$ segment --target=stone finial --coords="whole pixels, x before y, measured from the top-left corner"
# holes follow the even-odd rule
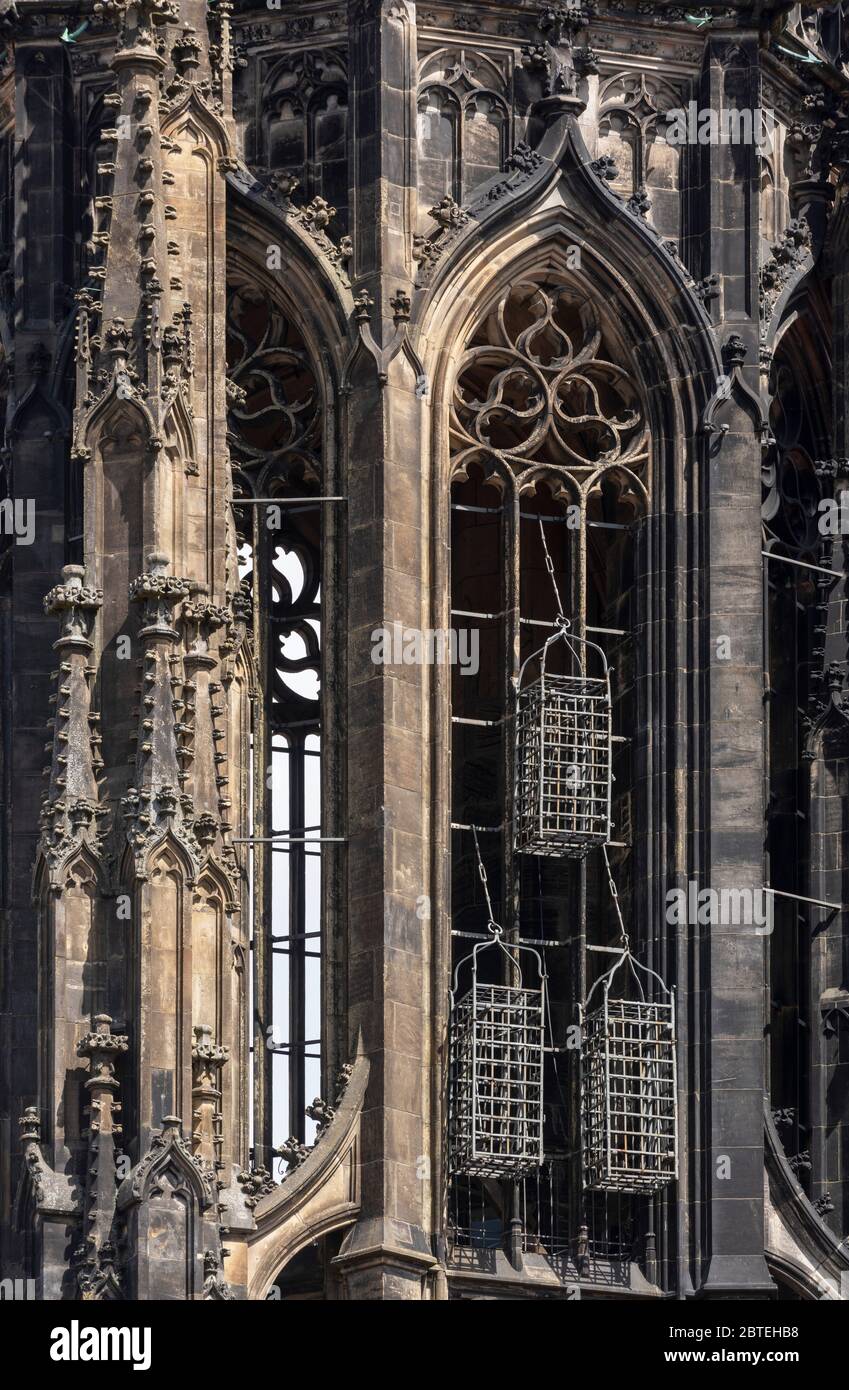
[[[732,369],[743,364],[748,350],[744,341],[738,334],[733,334],[724,342],[722,350],[725,367]]]
[[[229,1059],[229,1048],[214,1042],[211,1025],[195,1025],[193,1029],[194,1037],[192,1048],[192,1057],[213,1066],[219,1066]]]
[[[114,1073],[114,1057],[128,1051],[128,1035],[116,1034],[111,1033],[112,1018],[102,1013],[93,1018],[94,1027],[93,1031],[85,1035],[78,1041],[76,1049],[78,1056],[91,1058],[93,1071],[96,1064],[103,1068],[108,1062],[110,1075]]]
[[[37,1110],[33,1105],[25,1108],[24,1112],[18,1121],[21,1143],[25,1146],[31,1143],[41,1143],[41,1122]]]
[[[428,215],[444,230],[451,230],[461,227],[468,219],[468,215],[465,211],[450,195],[446,195],[439,202],[429,209]]]
[[[409,294],[400,288],[390,300],[390,305],[393,310],[393,319],[396,324],[409,321],[411,308],[411,298]]]

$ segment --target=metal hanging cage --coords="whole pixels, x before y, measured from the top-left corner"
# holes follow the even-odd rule
[[[557,618],[557,630],[521,667],[517,684],[516,742],[517,790],[515,804],[515,848],[520,853],[582,859],[594,848],[609,842],[611,823],[612,741],[610,670],[602,647],[571,634],[569,621],[560,613]],[[551,647],[557,643],[565,643],[575,675],[558,675],[546,669]],[[539,676],[529,684],[522,685],[529,666],[539,661]],[[599,662],[601,675],[590,676],[587,672],[590,660]]]
[[[657,973],[634,960],[625,935],[623,949],[613,966],[595,982],[580,1012],[582,1045],[581,1055],[582,1149],[585,1188],[592,1190],[625,1193],[654,1193],[678,1178],[676,1045],[674,989],[668,988]],[[624,987],[615,998],[611,992],[614,978],[626,966],[635,984],[636,999],[625,998]],[[659,1002],[646,1000],[642,977],[655,979],[664,998]]]
[[[502,929],[489,918],[490,940],[478,943],[456,966],[450,993],[449,1076],[449,1166],[451,1173],[485,1178],[518,1179],[543,1165],[543,1075],[547,996],[547,973],[536,949],[502,941]],[[483,982],[477,970],[482,953],[493,950],[502,953],[507,964],[506,977],[515,981],[509,985]],[[539,988],[528,988],[523,979],[519,960],[522,952],[533,955],[539,978]],[[460,970],[471,960],[471,988],[458,1000]]]

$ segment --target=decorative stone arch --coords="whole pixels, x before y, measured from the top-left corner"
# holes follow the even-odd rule
[[[420,61],[417,95],[419,161],[420,165],[420,230],[426,230],[429,202],[437,204],[446,195],[463,203],[479,184],[500,171],[512,143],[513,113],[508,98],[508,82],[495,59],[482,53],[470,53],[464,44],[442,46],[429,53]],[[486,143],[474,139],[474,132],[466,126],[480,115],[488,128]],[[448,130],[442,133],[443,120],[447,122]],[[443,177],[437,174],[441,163]]]
[[[137,854],[135,872],[137,883],[133,990],[139,1019],[139,1039],[131,1039],[139,1082],[139,1126],[144,1136],[153,1132],[165,1121],[161,1111],[179,1116],[188,1131],[191,1125],[192,1089],[191,947],[192,893],[198,869],[186,847],[170,831]],[[161,1077],[161,1085],[154,1086],[154,1077]]]
[[[321,243],[307,234],[298,218],[281,215],[280,207],[254,182],[241,181],[232,173],[226,177],[235,202],[228,248],[228,275],[252,279],[271,301],[279,304],[289,314],[302,333],[315,362],[320,365],[326,397],[324,405],[330,409],[337,396],[349,340],[349,326],[354,297],[348,275],[329,257]],[[286,277],[268,266],[268,248],[278,243],[285,253]]]
[[[235,1268],[243,1271],[249,1301],[263,1301],[283,1268],[313,1241],[354,1224],[361,1206],[361,1180],[359,1161],[362,1108],[369,1072],[369,1061],[361,1052],[357,1057],[343,1096],[329,1127],[301,1165],[295,1169],[275,1191],[260,1200],[255,1210],[256,1229],[247,1235],[243,1249],[232,1251]]]
[[[271,64],[263,79],[260,97],[261,148],[258,161],[273,169],[298,170],[299,175],[308,174],[304,190],[307,200],[318,190],[311,181],[320,147],[320,125],[322,116],[331,108],[346,113],[348,93],[346,56],[341,49],[331,48],[321,52],[306,51],[289,55]],[[274,150],[274,137],[282,121],[283,107],[291,107],[294,118],[301,117],[301,122],[293,126],[292,137],[297,133],[299,159],[281,159],[281,150]]]
[[[843,1296],[849,1265],[845,1246],[828,1226],[804,1192],[783,1151],[776,1127],[767,1107],[765,1114],[765,1254],[768,1268],[803,1300],[840,1300]]]
[[[45,1107],[45,1140],[53,1146],[54,1165],[59,1172],[69,1156],[77,1163],[86,1148],[81,1125],[84,1071],[82,1064],[66,1065],[67,1031],[81,1035],[89,1029],[95,1015],[127,1007],[126,979],[116,979],[110,968],[110,947],[115,945],[108,904],[101,896],[104,885],[103,865],[85,842],[72,847],[57,865],[50,868],[40,851],[34,874],[35,899],[39,905],[39,983],[41,1016],[51,1021],[40,1036],[42,1096]],[[62,960],[62,970],[56,969],[56,960]]]
[[[240,198],[230,243],[230,283],[238,296],[245,286],[262,312],[270,305],[268,332],[261,328],[256,343],[243,332],[231,305],[229,327],[234,350],[230,365],[231,431],[239,442],[230,444],[234,478],[236,528],[247,549],[255,624],[263,611],[285,620],[284,586],[272,584],[276,552],[266,544],[268,513],[258,507],[240,507],[238,499],[315,495],[343,496],[346,490],[341,421],[344,411],[341,375],[349,344],[348,315],[353,304],[349,286],[338,277],[320,242],[304,232],[294,218],[280,219],[272,205],[247,196]],[[245,650],[244,672],[258,698],[252,702],[255,787],[267,786],[268,768],[283,747],[308,772],[307,743],[316,736],[305,728],[318,712],[321,735],[322,834],[343,837],[340,721],[345,693],[336,675],[344,664],[346,589],[342,572],[345,507],[322,504],[316,526],[287,525],[286,555],[294,555],[303,572],[304,609],[292,630],[305,642],[303,652],[272,665],[270,652],[263,649],[259,660]],[[242,422],[250,431],[252,374],[280,369],[277,382],[280,399],[287,399],[289,358],[301,359],[310,394],[310,427],[300,434],[297,408],[292,413],[292,428],[273,449],[243,444]],[[343,949],[341,879],[331,870],[322,870],[323,970],[334,970]],[[333,1016],[322,1033],[322,1064],[332,1076],[348,1052],[342,1019]],[[321,695],[281,690],[299,661],[301,670],[319,671]],[[258,1066],[256,1109],[263,1134],[270,1125],[271,1076],[263,1089],[264,1067]],[[273,995],[270,948],[262,962],[263,942],[251,958],[263,982],[260,991]],[[265,256],[270,241],[285,245],[286,281],[269,269]],[[257,896],[254,941],[271,933],[271,904]],[[263,893],[270,892],[272,855],[263,866]],[[270,1074],[274,1053],[263,1046],[260,1056]],[[246,708],[242,748],[247,760],[247,722],[252,712]],[[325,982],[324,997],[332,998],[340,986]],[[305,927],[296,925],[291,932],[303,944]],[[298,698],[312,707],[291,714]],[[332,846],[322,850],[328,861],[339,852]],[[260,845],[253,851],[255,866],[264,852]],[[290,825],[301,824],[289,805]],[[268,634],[282,630],[269,622]],[[295,379],[294,390],[308,388]],[[328,292],[316,292],[317,280]],[[291,723],[293,738],[282,726]]]
[[[183,97],[172,106],[163,120],[161,129],[164,136],[173,138],[187,128],[192,128],[198,143],[215,152],[219,156],[224,156],[229,148],[229,138],[225,124],[206,103],[200,100],[193,86],[189,85]]]
[[[440,576],[447,572],[447,482],[452,469],[447,406],[466,343],[502,290],[545,268],[551,283],[581,284],[605,312],[623,356],[615,358],[633,374],[644,404],[651,446],[640,489],[642,503],[650,492],[653,510],[643,527],[641,572],[647,576],[654,570],[653,556],[672,543],[691,555],[687,563],[697,567],[700,539],[691,529],[686,515],[700,510],[707,485],[707,437],[701,425],[723,370],[719,346],[687,272],[644,222],[627,211],[594,174],[575,128],[524,182],[517,181],[511,203],[490,214],[481,202],[477,225],[461,230],[437,259],[429,288],[423,285],[415,340],[431,385],[431,513],[435,582],[430,622],[436,630],[451,627],[449,594]],[[432,916],[434,931],[434,1047],[444,1055],[449,906],[443,887],[447,880],[449,752],[446,687],[437,677],[434,709],[436,753],[433,772],[435,841]],[[662,864],[652,846],[652,828],[661,816],[662,780],[682,774],[681,751],[669,747],[654,758],[654,777],[634,850],[635,874],[641,903],[686,869],[672,836]],[[700,621],[695,595],[673,592],[660,574],[639,598],[644,618],[662,629],[668,622],[683,626]],[[683,688],[698,683],[694,675],[668,666],[655,650],[654,667],[643,696],[648,703],[693,698]],[[661,926],[654,949],[672,979],[680,966],[672,936]],[[434,1134],[444,1132],[445,1116],[439,1068],[435,1068],[431,1101]],[[741,430],[751,434],[754,423],[736,383],[730,409]],[[434,1229],[443,1229],[442,1184],[434,1177]],[[569,266],[568,249],[580,246],[580,272]],[[436,1144],[431,1155],[434,1175],[439,1175],[443,1158]],[[643,270],[635,284],[632,266],[638,258]],[[676,813],[685,821],[686,807]]]
[[[193,1300],[201,1297],[204,1289],[204,1251],[218,1252],[218,1219],[214,1171],[192,1156],[188,1142],[182,1137],[179,1117],[164,1116],[162,1129],[154,1135],[146,1154],[123,1181],[117,1191],[116,1211],[125,1228],[128,1251],[127,1267],[133,1284],[128,1295],[136,1300],[161,1299]]]
[[[146,844],[137,855],[136,875],[140,881],[147,881],[157,868],[164,868],[181,876],[188,887],[194,886],[198,872],[198,865],[194,854],[184,842],[173,833],[169,831]]]
[[[206,863],[193,885],[192,904],[193,1027],[209,1027],[216,1042],[228,1045],[229,1031],[225,1015],[224,982],[229,955],[229,893],[224,887],[214,865]]]

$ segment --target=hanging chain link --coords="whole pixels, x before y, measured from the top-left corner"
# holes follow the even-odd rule
[[[556,578],[554,564],[547,545],[542,517],[538,516],[541,542],[544,554],[545,566],[550,577],[555,599],[556,613],[555,622],[558,627],[567,630],[571,627],[571,623],[564,613]]]
[[[488,912],[488,919],[487,928],[496,937],[501,935],[503,930],[501,926],[495,922],[488,884],[488,880],[479,847],[477,828],[473,824],[472,829],[474,840],[478,872],[482,884]]]
[[[554,593],[556,614],[554,624],[572,656],[579,672],[583,673],[584,665],[580,652],[568,635],[572,626],[571,620],[565,616],[556,577],[554,564],[546,541],[542,517],[538,516],[538,520],[546,570],[549,575]]]
[[[619,901],[618,891],[613,876],[609,861],[607,845],[602,846],[605,865],[607,872],[608,880],[616,914],[620,928],[622,948],[626,951],[630,951],[629,938],[625,928]]]

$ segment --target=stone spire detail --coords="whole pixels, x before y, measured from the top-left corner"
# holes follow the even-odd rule
[[[115,125],[102,133],[115,144],[116,157],[99,165],[98,174],[112,181],[110,194],[96,199],[97,228],[91,242],[90,283],[78,294],[77,381],[74,446],[77,457],[89,458],[88,433],[94,418],[112,398],[135,408],[145,421],[148,453],[155,458],[164,445],[166,419],[191,374],[191,316],[178,283],[169,273],[169,245],[166,224],[173,212],[166,203],[165,190],[174,180],[164,161],[172,143],[162,137],[160,126],[160,79],[166,68],[164,28],[179,21],[179,7],[170,0],[104,0],[94,8],[117,22],[120,43],[111,61],[118,88],[104,99],[115,112]]]
[[[193,1119],[192,1142],[193,1153],[214,1168],[220,1167],[222,1140],[221,1091],[221,1071],[229,1056],[228,1048],[215,1044],[210,1025],[195,1025],[192,1051],[193,1067]]]
[[[90,1075],[84,1086],[89,1096],[88,1152],[83,1243],[77,1275],[80,1299],[101,1300],[118,1297],[121,1285],[114,1267],[115,1255],[111,1238],[116,1199],[116,1161],[115,1140],[121,1133],[121,1126],[114,1121],[121,1108],[116,1098],[120,1086],[114,1070],[116,1058],[128,1050],[128,1037],[111,1033],[111,1017],[98,1014],[93,1020],[94,1030],[79,1040],[76,1054],[90,1059]]]
[[[58,691],[52,698],[56,713],[48,725],[53,731],[52,742],[47,745],[52,755],[48,770],[49,784],[41,815],[41,848],[52,871],[84,841],[96,852],[100,851],[99,821],[107,812],[99,806],[96,769],[100,766],[98,716],[91,711],[91,684],[96,670],[91,663],[93,648],[91,633],[95,615],[102,604],[102,592],[84,585],[85,571],[81,566],[70,565],[63,568],[63,582],[48,593],[44,601],[44,612],[61,617],[61,634],[53,646],[59,657],[59,668],[54,674]]]
[[[177,834],[190,829],[193,819],[191,799],[181,794],[181,765],[177,745],[184,727],[182,716],[184,701],[177,693],[182,683],[178,668],[180,634],[174,623],[176,606],[190,594],[190,582],[167,574],[169,558],[159,552],[148,555],[149,569],[130,585],[130,600],[144,605],[139,638],[143,645],[142,670],[136,755],[136,785],[129,787],[122,804],[129,842],[138,858],[149,842],[169,830]]]

